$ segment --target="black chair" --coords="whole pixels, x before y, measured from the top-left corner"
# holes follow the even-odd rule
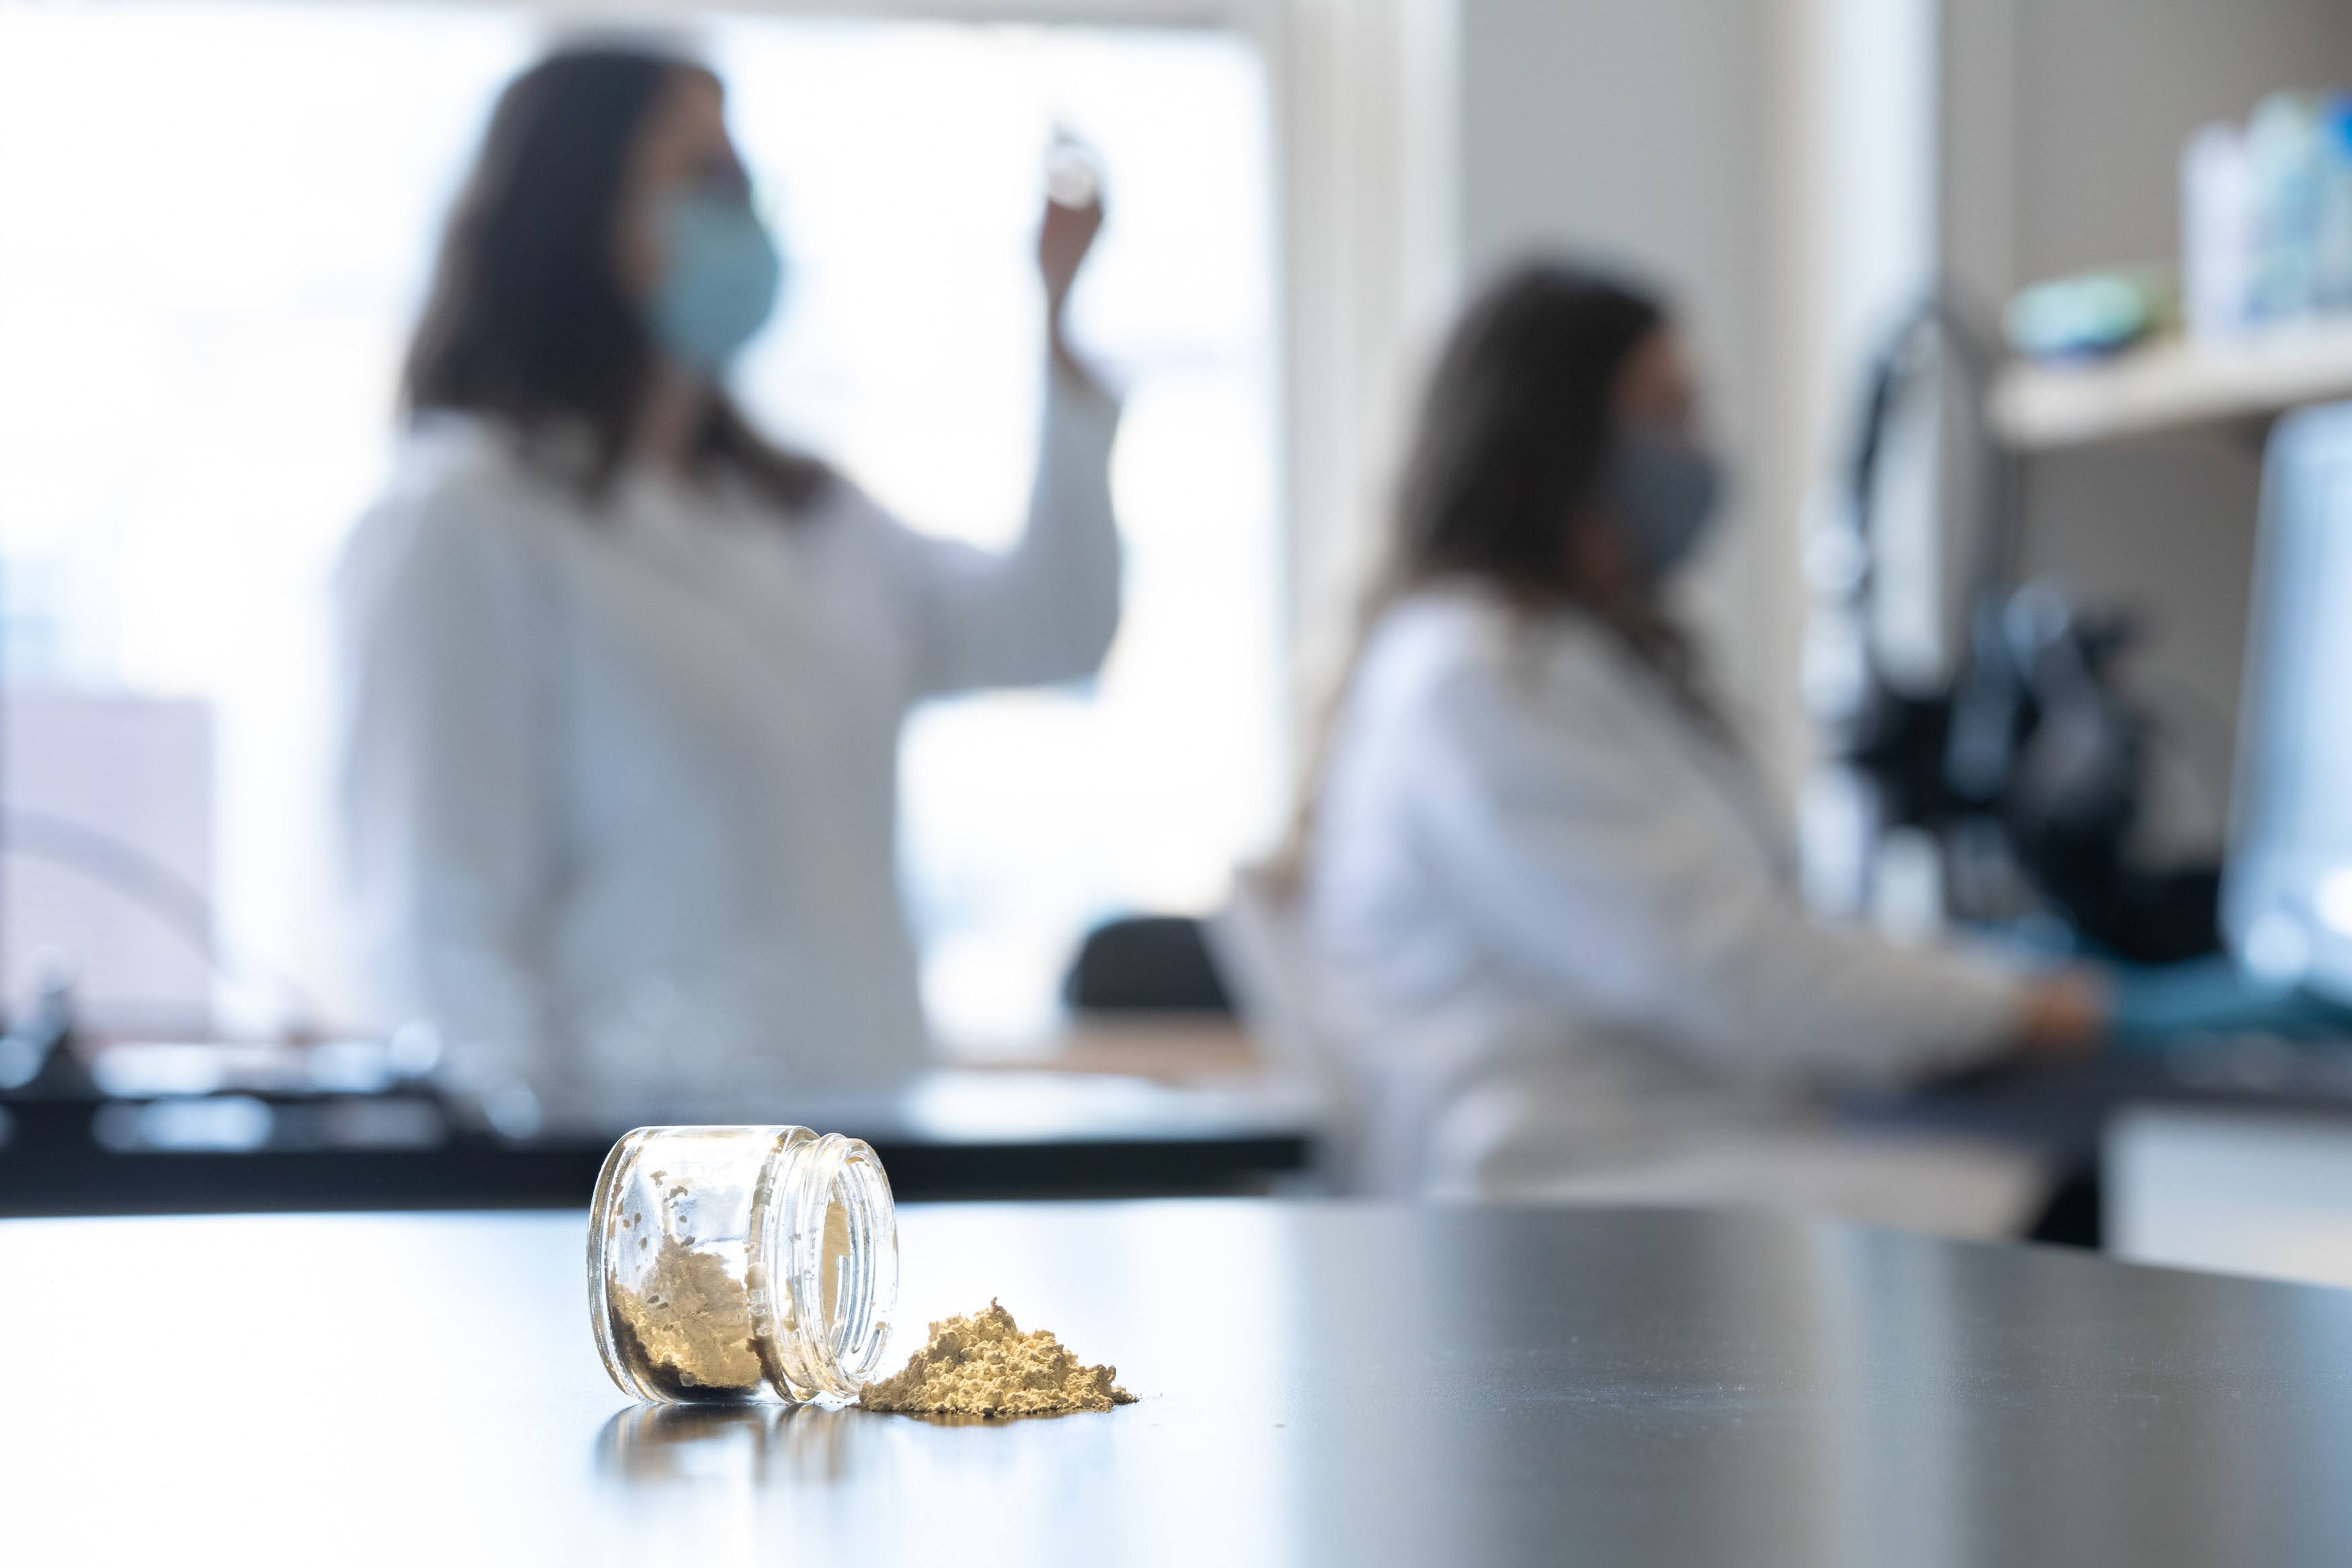
[[[1074,1011],[1181,1013],[1229,1017],[1235,1013],[1232,998],[1211,956],[1201,921],[1188,917],[1150,915],[1115,918],[1093,929],[1085,939],[1066,977],[1063,996]]]

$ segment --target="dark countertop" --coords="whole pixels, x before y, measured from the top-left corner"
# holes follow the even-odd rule
[[[1771,1218],[1582,1210],[1422,1210],[1231,1202],[909,1208],[903,1216],[903,1345],[931,1318],[1001,1297],[1028,1326],[1054,1328],[1083,1357],[1112,1360],[1142,1403],[1108,1414],[961,1427],[850,1411],[682,1412],[627,1408],[598,1367],[586,1324],[578,1215],[257,1217],[0,1222],[0,1333],[13,1349],[0,1447],[0,1536],[10,1562],[831,1563],[1437,1563],[2248,1565],[2352,1561],[2352,1294],[2135,1268],[2069,1252],[1960,1245]]]

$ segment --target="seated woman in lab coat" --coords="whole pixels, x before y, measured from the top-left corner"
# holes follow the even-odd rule
[[[337,581],[344,658],[343,801],[363,957],[386,1018],[437,1030],[447,1078],[504,1129],[525,1132],[550,1117],[744,1119],[777,1092],[887,1086],[921,1064],[926,1044],[913,956],[894,891],[895,766],[901,718],[918,699],[959,689],[1058,681],[1095,671],[1118,622],[1119,554],[1106,471],[1118,411],[1065,347],[1061,308],[1102,220],[1099,207],[1048,205],[1039,243],[1053,369],[1028,528],[1011,552],[994,556],[912,533],[840,476],[757,434],[722,389],[725,367],[772,311],[782,266],[753,211],[715,76],[695,64],[625,48],[558,53],[506,89],[450,224],[405,372],[411,430],[393,480],[351,539]]]
[[[1832,1135],[1814,1098],[1821,1087],[1903,1081],[2017,1053],[2080,1051],[2104,1032],[2103,988],[2082,975],[2029,976],[1954,947],[1906,946],[1820,923],[1800,900],[1787,844],[1661,591],[1700,542],[1720,486],[1696,427],[1692,376],[1670,321],[1636,291],[1563,269],[1534,267],[1505,279],[1466,314],[1438,365],[1401,493],[1388,582],[1339,711],[1304,843],[1301,937],[1359,1091],[1363,1185],[1413,1192],[1780,1202],[1975,1231],[2015,1225],[2038,1196],[2032,1168],[1976,1147],[1870,1143]]]

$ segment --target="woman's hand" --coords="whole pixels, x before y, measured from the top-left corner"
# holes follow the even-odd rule
[[[2027,983],[2021,997],[2015,1028],[2018,1041],[2031,1054],[2038,1056],[2076,1055],[2088,1051],[2104,1040],[2110,1028],[2112,1001],[2107,987],[2088,971],[2070,970],[2036,977]]]
[[[1078,275],[1104,224],[1104,212],[1097,179],[1065,178],[1056,171],[1054,196],[1048,200],[1040,227],[1037,249],[1039,269],[1045,287],[1049,344],[1057,366],[1091,380],[1070,351],[1065,332],[1066,306]],[[1074,148],[1067,156],[1074,161],[1087,155]]]

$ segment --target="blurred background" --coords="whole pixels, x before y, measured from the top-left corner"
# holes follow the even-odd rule
[[[332,849],[328,578],[346,533],[391,471],[397,372],[444,218],[499,87],[553,40],[589,27],[654,28],[718,68],[758,200],[794,262],[787,307],[739,367],[745,406],[929,533],[1002,547],[1021,528],[1045,393],[1033,253],[1041,160],[1060,133],[1093,148],[1111,192],[1108,225],[1073,304],[1073,333],[1126,402],[1112,481],[1128,568],[1125,622],[1095,679],[925,706],[904,733],[900,882],[941,1061],[1065,1070],[1051,1088],[1003,1075],[904,1124],[1014,1162],[947,1190],[1084,1186],[1017,1161],[1056,1136],[1152,1140],[1160,1163],[1103,1185],[1261,1189],[1312,1172],[1312,1103],[1267,1088],[1268,1041],[1191,992],[1129,1001],[1129,1034],[1081,1036],[1067,977],[1087,933],[1129,915],[1205,918],[1280,837],[1369,573],[1414,394],[1454,311],[1497,267],[1535,252],[1593,257],[1654,281],[1675,299],[1707,388],[1706,424],[1736,479],[1721,538],[1688,584],[1689,611],[1782,815],[1803,825],[1807,888],[1822,908],[1911,935],[2049,914],[2051,866],[1912,798],[1899,743],[1871,751],[1871,713],[1952,685],[1990,588],[2053,584],[2074,615],[2131,630],[2102,677],[2136,716],[2131,862],[2168,873],[2223,862],[2249,745],[2243,718],[2268,422],[2351,393],[2352,118],[2352,8],[2325,0],[789,0],[763,5],[391,4],[376,0],[0,0],[0,992],[19,1021],[69,990],[80,1054],[152,1048],[97,1084],[106,1147],[168,1153],[439,1149],[443,1122],[349,1110],[313,1127],[286,1107],[384,1096],[414,1070],[356,985]],[[58,1131],[19,1105],[11,1175],[20,1207],[139,1205],[203,1175],[38,1182],[20,1161]],[[2238,1047],[2200,1083],[2247,1093],[2273,1059]],[[1854,472],[1875,378],[1898,383],[1866,478]],[[2303,1077],[2293,1109],[2335,1103]]]
[[[327,579],[346,528],[386,481],[399,361],[419,308],[439,226],[498,89],[545,45],[551,16],[517,9],[177,5],[10,9],[4,50],[7,201],[78,222],[12,224],[5,265],[7,663],[13,687],[41,696],[16,722],[11,798],[26,805],[119,782],[101,825],[149,847],[211,900],[230,972],[214,977],[144,911],[36,863],[9,882],[10,991],[37,985],[44,941],[71,952],[89,1016],[121,1028],[268,1030],[297,998],[338,1025],[356,1021],[339,936],[330,823]],[[1089,691],[984,697],[929,711],[907,737],[907,876],[933,1014],[956,1039],[1034,1034],[1050,1023],[1062,968],[1088,923],[1124,907],[1207,907],[1234,858],[1270,830],[1282,784],[1280,596],[1271,108],[1259,52],[1226,30],[957,24],[891,16],[714,18],[692,38],[734,85],[736,132],[794,253],[793,307],[740,372],[748,404],[772,427],[833,455],[885,505],[945,536],[1009,545],[1025,507],[1042,386],[1030,235],[1041,151],[1059,125],[1119,168],[1122,214],[1091,276],[1079,329],[1126,381],[1131,404],[1117,476],[1134,594],[1118,661]],[[89,729],[46,745],[43,724]]]

